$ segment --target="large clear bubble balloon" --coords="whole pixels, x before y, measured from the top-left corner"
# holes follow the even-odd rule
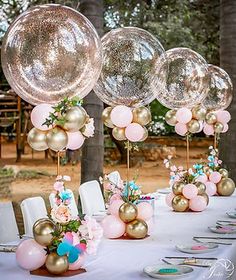
[[[199,103],[206,97],[208,91],[209,81],[208,69],[208,65],[204,58],[193,50],[186,48],[176,48],[166,51],[167,61],[169,69],[165,92],[158,92],[157,99],[165,106],[169,108],[174,109],[184,107],[188,107],[190,108]]]
[[[210,79],[209,90],[206,98],[204,99],[203,104],[207,109],[211,110],[215,110],[226,109],[230,104],[233,98],[233,86],[231,80],[229,76],[223,69],[213,65],[209,65],[208,70],[210,75]]]
[[[165,68],[161,68],[161,62],[165,57],[165,52],[160,42],[155,37],[145,30],[133,27],[126,27],[113,30],[106,34],[102,39],[103,65],[100,77],[94,88],[95,92],[100,99],[111,106],[122,105],[133,107],[137,107],[148,104],[155,99],[156,93],[164,87],[166,75]],[[159,73],[161,69],[163,73]]]
[[[54,104],[66,97],[78,96],[82,98],[90,92],[99,76],[102,64],[101,43],[95,29],[86,17],[78,12],[68,7],[57,5],[43,5],[33,7],[22,14],[12,23],[5,36],[2,47],[2,64],[5,75],[9,83],[19,96],[31,104],[48,103]]]

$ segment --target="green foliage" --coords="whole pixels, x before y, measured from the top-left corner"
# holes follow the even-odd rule
[[[48,171],[43,171],[29,170],[22,170],[18,172],[17,177],[18,178],[25,180],[34,179],[40,178],[42,176],[50,176],[52,175],[47,172]]]
[[[11,168],[0,168],[0,177],[5,177],[14,176],[14,170]]]

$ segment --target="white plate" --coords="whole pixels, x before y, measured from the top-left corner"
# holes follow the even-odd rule
[[[219,225],[223,226],[236,227],[236,221],[217,221],[216,224]]]
[[[196,244],[182,245],[176,245],[176,249],[180,251],[181,252],[192,254],[198,254],[207,253],[212,251],[218,248],[219,246],[215,244],[214,244],[194,243]]]
[[[149,276],[153,278],[160,279],[179,279],[187,276],[194,271],[192,267],[181,265],[168,265],[162,264],[164,265],[154,265],[145,267],[143,271]],[[161,269],[177,269],[178,271],[177,273],[173,274],[163,274],[159,273],[160,268]]]
[[[210,230],[215,233],[226,234],[236,234],[236,230],[235,227],[231,227],[227,226],[229,227],[218,227],[220,228],[214,227],[209,227]]]
[[[236,219],[236,212],[227,212],[226,214],[231,218],[232,218]]]

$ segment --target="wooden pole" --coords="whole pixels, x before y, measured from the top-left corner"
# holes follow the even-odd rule
[[[130,161],[130,144],[128,139],[127,144],[127,184],[128,198],[129,199],[130,190],[129,187],[129,175]]]
[[[57,176],[60,175],[60,153],[58,150],[57,155]]]
[[[189,134],[187,134],[186,139],[186,158],[187,172],[189,169],[190,164],[189,161],[190,161],[189,158],[190,160],[189,149]]]

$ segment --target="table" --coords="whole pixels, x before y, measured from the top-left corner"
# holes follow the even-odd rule
[[[89,256],[84,267],[88,270],[86,273],[71,277],[70,279],[93,280],[131,280],[129,279],[139,280],[152,279],[143,274],[142,270],[145,266],[160,263],[160,259],[166,256],[186,256],[187,254],[177,252],[174,245],[192,242],[192,236],[218,236],[218,234],[212,233],[208,230],[208,226],[214,225],[218,219],[230,219],[226,216],[226,212],[232,210],[236,207],[236,194],[230,197],[211,197],[208,207],[203,213],[194,213],[190,212],[184,213],[177,213],[172,211],[169,207],[165,205],[165,196],[160,194],[155,203],[154,229],[151,236],[143,240],[110,240],[104,239],[99,248],[97,256],[93,257]],[[194,273],[185,279],[204,280],[202,279],[219,280],[236,279],[236,242],[232,245],[220,245],[216,251],[198,256],[216,257],[220,259],[230,259],[235,265],[235,272],[231,278],[226,278],[218,272],[211,276],[208,268],[194,268]],[[28,271],[25,271],[18,267],[15,261],[15,255],[12,253],[0,253],[0,279],[5,280],[11,280],[40,279],[39,277],[30,275]],[[52,278],[41,278],[47,280]],[[232,238],[236,236],[231,234]],[[61,277],[56,279],[62,279]]]

